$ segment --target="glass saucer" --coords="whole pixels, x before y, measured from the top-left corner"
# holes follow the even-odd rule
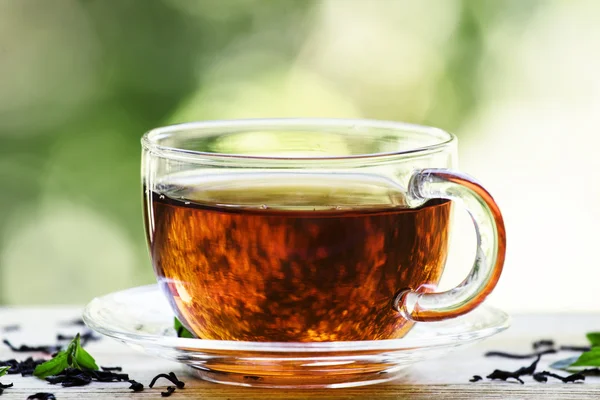
[[[318,342],[310,343],[288,342],[257,342],[227,341],[178,338],[173,328],[173,314],[167,301],[156,284],[117,292],[92,300],[84,311],[83,319],[91,329],[153,355],[180,362],[189,365],[200,378],[214,382],[244,386],[296,388],[352,387],[389,381],[398,377],[402,369],[422,360],[437,357],[500,332],[509,326],[509,318],[506,313],[484,304],[474,311],[462,317],[433,323],[418,323],[403,339],[344,342]]]

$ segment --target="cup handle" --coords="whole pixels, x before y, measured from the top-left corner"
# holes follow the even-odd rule
[[[505,257],[506,239],[504,223],[500,210],[490,194],[473,178],[465,174],[446,169],[424,169],[415,171],[409,183],[408,197],[415,201],[439,198],[448,199],[464,204],[474,223],[477,236],[477,251],[475,261],[469,275],[456,287],[448,291],[435,293],[425,293],[410,289],[400,290],[393,299],[392,306],[404,318],[414,321],[436,321],[459,316],[469,312],[475,308],[491,293],[501,274]]]

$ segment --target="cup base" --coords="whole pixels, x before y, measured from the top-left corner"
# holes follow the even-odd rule
[[[324,374],[303,374],[290,376],[280,375],[282,376],[264,374],[254,375],[249,375],[241,373],[233,373],[214,370],[205,370],[193,367],[188,368],[192,375],[206,381],[227,385],[248,387],[265,388],[294,389],[315,389],[338,388],[347,388],[356,387],[388,382],[400,378],[404,372],[404,368],[388,372],[384,370],[377,372],[360,372],[336,375]]]

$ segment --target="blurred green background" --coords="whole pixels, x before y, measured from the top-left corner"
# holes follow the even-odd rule
[[[582,287],[581,280],[560,276],[567,264],[581,269],[577,276],[598,270],[583,264],[594,257],[594,236],[600,219],[594,203],[600,194],[593,169],[599,167],[592,143],[598,143],[600,43],[599,25],[600,1],[509,0],[320,0],[0,0],[0,304],[83,303],[95,295],[154,281],[143,232],[140,184],[140,137],[146,130],[163,125],[194,120],[289,116],[360,117],[403,121],[438,126],[460,136],[462,166],[488,184],[504,210],[510,235],[506,272],[495,296],[506,308],[520,310],[586,307],[586,297],[552,303],[552,287]],[[583,204],[581,214],[557,212],[568,181],[573,182],[570,166],[586,172],[577,174],[578,200],[570,199],[568,204]],[[455,264],[469,264],[471,255],[459,253]],[[555,273],[532,286],[548,270]],[[525,302],[512,294],[527,293]],[[573,239],[579,234],[591,239]]]

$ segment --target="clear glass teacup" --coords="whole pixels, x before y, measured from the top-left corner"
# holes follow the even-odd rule
[[[505,231],[501,213],[490,194],[474,179],[453,169],[456,163],[457,140],[453,135],[435,128],[393,122],[333,119],[261,119],[188,123],[152,130],[144,135],[142,167],[146,228],[151,256],[158,282],[184,326],[202,339],[287,342],[374,340],[404,337],[415,321],[434,321],[461,316],[478,306],[495,287],[502,269],[505,252]],[[471,271],[460,285],[446,292],[435,292],[447,259],[451,205],[456,202],[463,205],[471,215],[477,231],[477,254]]]

